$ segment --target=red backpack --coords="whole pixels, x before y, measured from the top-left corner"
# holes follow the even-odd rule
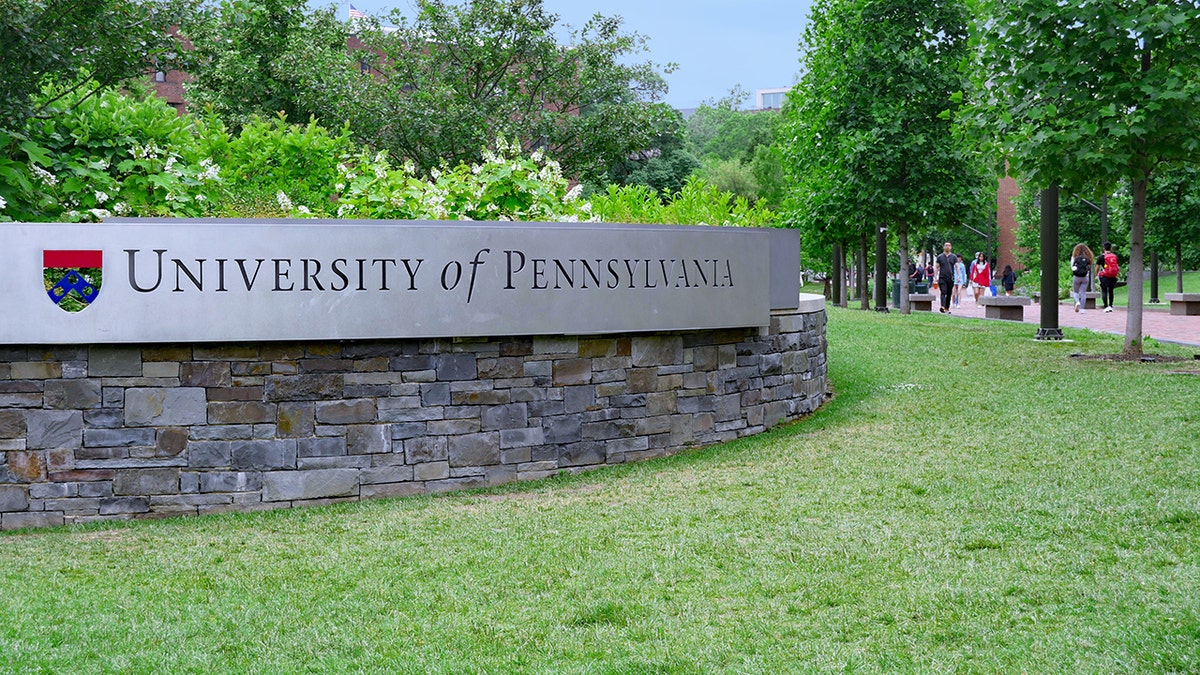
[[[1119,268],[1116,254],[1110,251],[1106,251],[1103,255],[1103,269],[1100,274],[1102,277],[1116,278],[1119,274]]]

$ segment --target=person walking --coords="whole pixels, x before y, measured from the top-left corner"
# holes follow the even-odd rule
[[[1002,276],[1002,284],[1004,288],[1006,296],[1012,296],[1015,285],[1015,273],[1011,265],[1006,264]]]
[[[1113,312],[1114,298],[1114,293],[1119,273],[1119,268],[1117,256],[1112,250],[1111,242],[1104,242],[1103,246],[1104,252],[1098,260],[1098,276],[1104,312],[1109,313]]]
[[[965,266],[961,258],[956,255],[956,261],[954,265],[954,275],[952,297],[952,304],[953,308],[959,308],[962,294],[962,289],[966,287],[967,281],[967,275]]]
[[[982,252],[976,252],[975,257],[971,265],[969,274],[970,282],[974,294],[974,298],[977,304],[981,296],[990,289],[991,283],[991,272],[989,264]]]
[[[1072,272],[1072,297],[1074,301],[1074,308],[1076,313],[1082,313],[1086,305],[1086,295],[1095,261],[1095,257],[1091,250],[1084,243],[1077,243],[1072,250],[1070,264]]]
[[[950,242],[946,242],[943,247],[943,253],[939,254],[935,261],[935,270],[940,292],[940,313],[950,313],[950,302],[954,276],[954,265],[958,258],[952,252],[952,246]]]

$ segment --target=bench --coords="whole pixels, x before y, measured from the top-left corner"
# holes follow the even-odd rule
[[[1180,316],[1193,316],[1200,315],[1200,293],[1167,293],[1163,296],[1170,304],[1170,314]]]
[[[985,318],[1017,321],[1023,321],[1024,307],[1032,304],[1031,298],[1023,296],[984,296],[979,299],[979,304],[985,307]]]
[[[1089,291],[1085,293],[1085,302],[1084,309],[1096,309],[1097,301],[1101,294],[1097,291]]]
[[[933,305],[936,296],[932,294],[926,294],[918,293],[909,295],[910,308],[914,311],[933,311]]]

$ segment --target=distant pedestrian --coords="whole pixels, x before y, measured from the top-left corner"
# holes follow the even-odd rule
[[[962,289],[966,287],[967,281],[967,275],[965,266],[961,258],[956,255],[956,261],[954,265],[954,277],[952,295],[952,306],[957,309],[960,305]]]
[[[982,252],[976,252],[975,257],[971,265],[968,275],[976,303],[978,303],[979,299],[984,293],[989,291],[991,284],[991,272],[989,264]]]
[[[1004,288],[1006,296],[1012,296],[1015,285],[1015,273],[1010,265],[1005,264],[1002,277],[1002,284]]]
[[[1119,274],[1119,268],[1117,256],[1112,250],[1111,242],[1105,242],[1103,246],[1104,252],[1098,262],[1098,276],[1104,310],[1107,314],[1113,311],[1114,297],[1114,292]]]
[[[940,313],[950,313],[950,305],[951,295],[954,278],[954,265],[959,258],[951,252],[953,247],[950,242],[946,242],[943,247],[943,253],[939,254],[935,261],[935,265],[940,294]]]
[[[1074,308],[1076,313],[1082,313],[1086,305],[1086,295],[1095,261],[1095,257],[1091,250],[1083,243],[1078,243],[1072,250],[1070,265],[1072,273],[1072,297],[1074,301]]]

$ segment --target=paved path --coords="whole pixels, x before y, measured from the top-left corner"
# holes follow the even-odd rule
[[[1143,312],[1143,333],[1156,340],[1200,346],[1200,316],[1171,316],[1166,308],[1145,308]],[[1125,334],[1127,311],[1124,307],[1115,307],[1113,313],[1106,313],[1101,309],[1084,311],[1078,314],[1073,311],[1073,304],[1064,303],[1059,306],[1059,327],[1084,328],[1121,335]],[[969,292],[958,307],[950,309],[952,316],[975,318],[984,318],[984,307],[976,305]],[[1036,303],[1025,307],[1024,322],[1036,326],[1040,325],[1040,306]],[[935,299],[933,312],[937,312],[937,303]],[[1036,328],[1030,334],[1036,334]]]

